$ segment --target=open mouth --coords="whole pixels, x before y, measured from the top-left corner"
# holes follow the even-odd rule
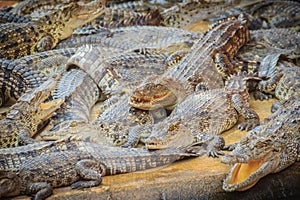
[[[157,107],[161,107],[159,103],[157,102],[160,102],[164,100],[169,93],[166,93],[162,94],[156,94],[150,97],[142,96],[131,96],[130,100],[129,105],[133,107],[145,110],[149,110],[154,109]],[[155,105],[157,104],[158,106]]]
[[[160,142],[147,142],[145,145],[147,149],[164,149],[168,147],[168,142],[162,141]]]
[[[266,157],[263,158],[254,160],[251,160],[246,163],[236,163],[231,169],[229,174],[226,178],[223,183],[223,189],[226,191],[243,191],[248,189],[254,186],[259,180],[262,177],[268,173],[264,173],[265,170],[267,172],[267,168],[268,164],[266,161]]]

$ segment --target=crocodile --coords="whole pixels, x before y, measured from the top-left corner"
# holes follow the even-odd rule
[[[161,122],[143,130],[145,132],[142,134],[147,136],[146,132],[148,131],[148,138],[145,139],[145,146],[150,149],[159,149],[183,145],[190,145],[193,143],[201,142],[208,143],[207,150],[209,156],[215,157],[222,153],[217,151],[220,150],[224,144],[224,140],[219,135],[223,132],[233,127],[237,122],[239,114],[243,116],[246,119],[238,124],[238,128],[245,130],[251,129],[259,125],[259,117],[255,111],[249,107],[249,95],[247,85],[247,80],[259,80],[254,74],[239,73],[238,75],[232,75],[226,83],[225,88],[216,89],[194,93],[190,95],[183,101],[179,103],[169,116]],[[141,130],[138,129],[134,131],[138,132]]]
[[[201,37],[201,34],[177,28],[162,27],[152,26],[135,26],[131,27],[123,27],[112,29],[106,30],[108,29],[99,29],[99,31],[95,30],[95,33],[88,35],[74,34],[69,38],[59,43],[56,48],[66,48],[79,47],[85,45],[90,45],[99,46],[107,48],[117,48],[122,50],[143,49],[162,49],[168,46],[176,44],[185,44],[190,47],[197,40]]]
[[[20,2],[12,7],[9,11],[10,13],[22,16],[29,16],[34,12],[37,10],[40,10],[45,8],[54,7],[55,5],[59,5],[63,6],[68,4],[69,3],[75,2],[78,0],[45,0],[41,1],[37,0],[27,0]]]
[[[221,162],[232,165],[230,169],[229,173],[223,182],[223,189],[228,192],[235,191],[243,191],[252,187],[262,178],[269,174],[276,173],[286,168],[291,165],[300,158],[299,154],[300,134],[300,102],[299,95],[294,95],[284,102],[280,108],[274,113],[264,120],[263,120],[262,125],[255,128],[251,131],[236,145],[234,150],[222,158]]]
[[[68,58],[76,52],[75,48],[52,50],[31,55],[27,56],[14,60],[0,59],[1,66],[0,71],[1,104],[2,106],[7,100],[11,100],[15,101],[19,99],[21,95],[25,93],[27,90],[35,88],[42,84],[46,80],[48,76],[57,72],[64,69],[61,65],[66,62]]]
[[[281,28],[286,28],[290,27],[299,26],[300,24],[300,18],[298,13],[300,12],[300,3],[295,1],[285,1],[275,0],[271,0],[269,1],[265,1],[261,2],[256,5],[255,5],[250,8],[249,12],[252,16],[262,20],[263,29],[264,28],[272,28],[276,27]]]
[[[55,132],[60,131],[66,130],[70,127],[78,126],[80,124],[85,124],[89,123],[91,110],[100,97],[100,91],[99,87],[95,83],[90,76],[83,71],[79,69],[72,69],[64,73],[58,83],[51,95],[53,99],[60,99],[64,97],[65,101],[57,111],[55,115],[50,118],[50,127],[48,127],[49,131],[55,134]]]
[[[74,68],[80,69],[84,71],[91,76],[94,81],[100,88],[103,92],[107,93],[110,91],[118,90],[118,87],[127,87],[128,90],[132,87],[131,84],[135,84],[140,81],[146,76],[154,74],[161,74],[166,70],[167,66],[165,62],[169,54],[157,53],[149,51],[140,52],[139,50],[127,51],[119,53],[112,53],[111,55],[107,55],[111,52],[107,53],[100,47],[89,45],[85,45],[77,51],[77,53],[71,57],[68,61],[66,65],[67,70]]]
[[[43,141],[32,143],[27,145],[14,147],[10,148],[4,148],[0,149],[0,171],[4,172],[7,171],[14,171],[16,172],[23,163],[27,160],[31,158],[33,158],[45,153],[57,152],[76,148],[78,146],[82,145],[83,139],[84,138],[74,136],[72,137],[66,137],[60,140],[54,141],[48,142],[50,141]]]
[[[0,197],[10,197],[22,194],[35,194],[35,199],[44,199],[53,193],[53,188],[71,185],[71,189],[78,189],[91,187],[100,185],[102,180],[102,176],[112,175],[132,172],[144,170],[166,165],[181,159],[193,156],[195,154],[186,153],[184,149],[172,149],[150,152],[146,149],[140,148],[127,148],[102,146],[91,142],[82,142],[82,144],[67,150],[63,150],[58,152],[54,152],[44,153],[38,156],[29,159],[23,162],[19,167],[17,171],[0,170]]]
[[[299,75],[300,71],[298,66],[290,62],[283,59],[281,54],[270,54],[264,58],[259,71],[259,76],[265,79],[258,83],[258,87],[260,91],[267,93],[275,94],[276,97],[280,100],[285,100],[289,98],[295,94],[299,94]]]
[[[59,41],[68,37],[71,35],[74,29],[85,24],[99,16],[104,12],[103,6],[102,6],[105,1],[96,1],[85,4],[71,3],[62,8],[49,13],[37,19],[34,19],[27,23],[7,23],[0,26],[1,33],[0,36],[0,58],[14,59],[35,53],[48,50],[53,49]]]
[[[282,28],[274,28],[266,30],[260,30],[250,31],[251,38],[250,42],[242,47],[237,54],[233,62],[234,67],[235,71],[247,71],[258,72],[260,77],[263,79],[259,84],[252,87],[254,94],[254,98],[262,100],[271,98],[273,94],[269,92],[272,91],[276,85],[274,82],[277,82],[279,76],[276,75],[279,73],[281,67],[276,65],[283,65],[281,64],[276,64],[281,60],[291,60],[296,62],[299,57],[300,50],[299,41],[300,37],[299,33],[293,30]],[[273,87],[273,89],[268,89],[269,85]]]
[[[105,8],[105,12],[101,15],[91,22],[91,24],[103,27],[112,28],[131,26],[138,26],[149,25],[154,26],[159,25],[162,18],[158,9],[146,11],[147,12],[137,12],[130,10],[119,9]]]
[[[53,89],[56,87],[57,81],[55,78],[50,78],[38,87],[25,93],[26,94],[22,95],[18,102],[12,106],[10,110],[7,114],[6,118],[0,121],[0,148],[6,148],[34,142],[31,137],[35,135],[45,124],[47,120],[60,106],[64,102],[63,98],[46,101]]]
[[[270,54],[274,54],[279,53],[286,54],[287,57],[291,59],[295,59],[299,57],[300,53],[300,45],[299,47],[300,39],[300,33],[294,30],[283,28],[270,28],[272,29],[250,31],[251,39],[249,43],[243,46],[237,54],[236,57],[237,60],[255,60],[259,62],[265,57]]]
[[[149,110],[158,107],[162,107],[168,109],[172,109],[186,97],[194,91],[198,90],[203,87],[210,89],[220,88],[224,87],[223,76],[224,78],[233,71],[230,64],[228,67],[223,64],[230,63],[229,59],[233,57],[240,47],[249,41],[250,37],[248,29],[245,25],[247,23],[241,18],[230,18],[218,23],[215,23],[209,31],[205,33],[203,37],[197,41],[183,58],[173,67],[160,77],[150,77],[133,92],[130,99],[129,105],[141,109]],[[203,82],[207,82],[207,86],[203,86]]]
[[[45,131],[39,134],[45,140],[56,140],[67,135],[73,134],[90,135],[90,132],[96,132],[104,136],[115,145],[122,145],[127,138],[121,138],[127,134],[125,130],[131,126],[152,123],[154,122],[153,115],[160,115],[155,118],[161,117],[159,112],[151,112],[138,110],[128,106],[128,92],[143,80],[144,77],[155,74],[161,74],[167,70],[165,62],[168,56],[167,54],[163,54],[151,52],[142,52],[131,51],[122,53],[118,53],[108,56],[108,55],[101,57],[104,49],[91,46],[85,46],[69,59],[67,66],[70,74],[72,70],[84,70],[91,78],[85,77],[83,81],[79,81],[81,77],[77,76],[75,80],[68,78],[64,80],[61,88],[56,92],[59,96],[71,90],[69,87],[65,89],[64,85],[74,85],[79,85],[77,93],[72,94],[71,101],[66,100],[67,109],[57,110],[58,115],[53,118],[59,121],[68,121],[76,119],[73,126],[65,130],[62,128],[54,129],[54,131]],[[97,109],[99,113],[96,121],[91,124],[89,123],[88,114],[91,111],[86,107],[94,105],[94,101],[87,101],[85,98],[97,100],[95,92],[98,86],[101,92],[101,96],[99,100],[103,101],[101,106]],[[75,118],[79,116],[86,119],[79,121]],[[82,105],[75,102],[90,102]],[[84,88],[90,88],[87,92]],[[69,108],[76,109],[72,115],[73,110]],[[76,112],[80,109],[80,115]],[[71,82],[76,80],[76,84]],[[82,116],[84,112],[87,116]],[[120,137],[116,138],[119,133]]]
[[[22,16],[14,14],[13,14],[9,12],[0,11],[0,22],[1,24],[6,23],[26,23],[31,21],[31,19],[27,17]]]
[[[164,26],[168,26],[180,28],[184,29],[188,29],[190,26],[192,24],[199,20],[203,20],[210,17],[215,15],[224,10],[232,8],[236,4],[235,2],[227,1],[217,1],[219,2],[213,1],[212,2],[193,0],[188,0],[190,1],[185,1],[178,3],[177,3],[173,6],[163,10],[161,13],[162,18],[161,25]]]

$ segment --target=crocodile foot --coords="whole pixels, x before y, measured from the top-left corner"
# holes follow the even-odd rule
[[[251,118],[253,119],[246,119],[242,122],[239,125],[238,123],[238,127],[241,131],[242,130],[248,131],[251,130],[257,126],[259,125],[259,120],[255,118]]]
[[[253,94],[255,100],[261,100],[259,101],[267,100],[273,98],[273,95],[269,94],[266,94],[260,91],[255,91]]]
[[[236,147],[238,144],[239,143],[233,143],[235,144],[225,145],[222,149],[222,150],[233,151]]]

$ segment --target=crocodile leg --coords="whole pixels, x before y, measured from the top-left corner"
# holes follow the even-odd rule
[[[226,55],[223,53],[216,53],[215,57],[214,55],[214,60],[215,66],[217,70],[222,76],[224,79],[228,78],[228,76],[233,74],[235,73],[233,65],[232,65],[230,60],[227,55]]]
[[[242,130],[248,130],[252,129],[258,125],[259,125],[259,117],[257,113],[252,109],[248,106],[248,102],[245,102],[241,95],[237,94],[234,94],[232,97],[232,101],[236,110],[244,117],[244,121],[242,123],[238,124],[238,128]]]
[[[85,180],[90,180],[88,181],[79,181],[75,183],[74,182],[71,186],[72,189],[76,189],[87,188],[100,185],[102,181],[102,176],[100,172],[99,174],[99,169],[103,168],[104,166],[100,163],[102,162],[97,162],[93,160],[84,159],[86,160],[81,160],[77,162],[75,167],[77,171],[81,178]]]
[[[44,182],[37,182],[35,183],[34,183],[27,185],[26,192],[29,194],[36,194],[34,199],[37,200],[41,200],[46,198],[53,194],[53,188],[50,183]]]
[[[209,134],[201,133],[202,134],[198,134],[195,139],[195,142],[192,146],[200,144],[204,144],[206,146],[205,151],[207,152],[207,156],[216,157],[217,157],[220,155],[224,155],[224,153],[219,151],[222,149],[223,149],[225,142],[223,138],[224,137]],[[193,152],[200,156],[201,155],[203,155],[203,149],[201,149],[197,152],[195,152],[195,148],[192,152]]]

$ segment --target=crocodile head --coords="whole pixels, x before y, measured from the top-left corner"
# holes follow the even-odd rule
[[[19,138],[20,132],[24,133],[32,137],[41,127],[45,125],[45,121],[47,121],[52,115],[64,102],[63,98],[58,99],[54,99],[46,102],[45,101],[50,95],[52,91],[56,86],[57,80],[49,79],[37,88],[36,88],[31,91],[29,91],[22,96],[20,98],[17,103],[12,106],[5,119],[0,121],[0,148],[4,148],[18,146],[19,142]]]
[[[183,95],[184,95],[185,91],[181,84],[177,81],[170,78],[165,78],[161,79],[157,76],[148,79],[141,85],[132,93],[130,98],[129,105],[136,108],[144,110],[151,110],[159,108],[163,108],[171,110],[176,106],[178,102],[180,102]]]
[[[52,38],[54,39],[52,48],[54,48],[57,42],[68,37],[72,34],[75,29],[93,20],[105,12],[104,6],[107,0],[98,0],[87,3],[79,2],[73,2],[63,6],[57,9],[50,13],[46,13],[42,18],[35,19],[43,25],[45,30],[54,37]]]
[[[298,156],[299,141],[299,119],[296,123],[298,128],[291,131],[293,132],[283,131],[285,125],[278,123],[276,130],[261,126],[257,127],[241,140],[237,147],[230,153],[222,158],[221,162],[228,164],[233,164],[228,175],[223,182],[223,189],[226,191],[243,191],[248,189],[255,185],[260,179],[269,174],[277,172],[284,169],[295,162]]]
[[[11,172],[4,171],[0,171],[0,198],[3,197],[11,197],[15,196],[20,195],[21,191],[19,190],[21,189],[20,180],[16,175],[15,173]]]
[[[189,129],[185,126],[178,119],[178,121],[168,124],[164,123],[160,123],[156,125],[151,134],[145,141],[145,144],[146,148],[151,149],[164,149],[172,147],[180,147],[187,146],[193,143],[194,139],[194,138]]]

